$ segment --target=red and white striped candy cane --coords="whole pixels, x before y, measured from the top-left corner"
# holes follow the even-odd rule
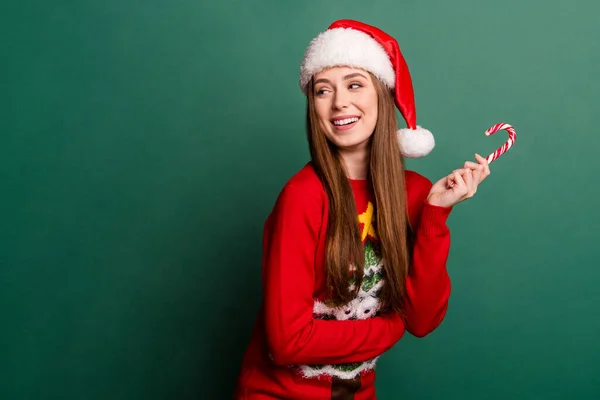
[[[499,148],[494,152],[486,158],[488,165],[498,158],[512,147],[516,139],[516,133],[514,129],[511,125],[504,123],[499,123],[489,128],[485,133],[486,136],[490,136],[496,132],[500,130],[506,130],[509,135],[509,139]]]

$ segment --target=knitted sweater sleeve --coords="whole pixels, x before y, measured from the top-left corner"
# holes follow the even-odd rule
[[[405,330],[404,323],[398,314],[392,313],[364,320],[322,320],[313,318],[315,275],[315,260],[324,203],[318,193],[307,193],[305,189],[287,184],[281,194],[265,226],[263,264],[263,280],[266,340],[269,350],[275,363],[283,365],[314,364],[338,364],[364,361],[380,355],[391,348],[402,336]]]
[[[409,196],[409,202],[415,204],[414,215],[416,222],[415,227],[416,229],[409,275],[407,279],[407,292],[405,316],[405,325],[408,332],[417,337],[425,337],[439,326],[446,314],[451,288],[451,284],[446,265],[450,247],[450,232],[446,222],[453,208],[440,207],[429,204],[426,199],[432,184],[427,178],[419,176],[414,189]]]

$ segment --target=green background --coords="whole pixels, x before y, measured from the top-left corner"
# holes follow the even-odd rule
[[[304,99],[297,86],[300,60],[310,40],[337,18],[354,18],[380,27],[397,38],[413,74],[419,124],[433,131],[438,145],[428,157],[408,161],[408,166],[435,181],[478,153],[487,155],[507,139],[506,131],[487,138],[482,133],[496,122],[512,123],[518,134],[514,148],[492,165],[492,173],[474,198],[458,205],[449,220],[453,241],[448,267],[454,284],[451,305],[444,323],[426,339],[405,336],[379,363],[377,386],[380,399],[600,399],[600,307],[597,185],[599,134],[594,119],[598,117],[600,5],[597,1],[414,1],[226,1],[156,0],[8,1],[0,6],[0,399],[229,399],[260,300],[261,227],[281,187],[309,158],[304,132]]]

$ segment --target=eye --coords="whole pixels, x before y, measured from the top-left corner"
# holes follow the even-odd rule
[[[363,87],[360,83],[354,82],[355,83],[351,83],[349,86],[350,89],[357,89]]]
[[[329,90],[324,88],[320,89],[315,91],[315,95],[320,96],[321,96],[329,92]]]

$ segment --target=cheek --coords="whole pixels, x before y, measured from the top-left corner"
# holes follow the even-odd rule
[[[325,104],[321,103],[322,104],[316,103],[315,105],[315,109],[318,121],[322,128],[326,130],[329,128],[329,123],[330,115],[328,109],[328,108]]]
[[[314,105],[315,105],[315,109],[317,116],[320,120],[327,119],[329,118],[329,111],[328,113],[329,108],[325,101],[316,101]]]
[[[377,121],[378,115],[378,109],[376,101],[373,105],[373,103],[369,103],[365,108],[365,110],[367,110],[365,122],[370,130],[374,130]]]

